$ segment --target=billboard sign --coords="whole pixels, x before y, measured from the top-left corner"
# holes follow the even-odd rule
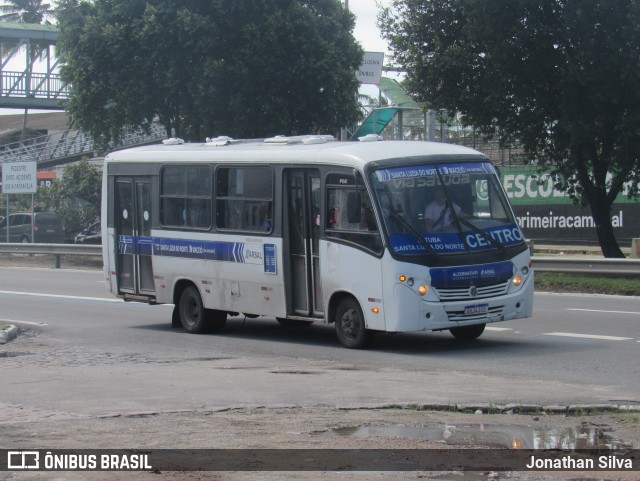
[[[541,242],[558,243],[573,243],[598,244],[596,226],[589,207],[574,204],[567,193],[555,189],[552,179],[548,175],[539,173],[536,167],[528,166],[501,167],[500,172],[501,181],[514,210],[517,221],[526,238]],[[630,246],[632,238],[639,236],[640,214],[639,201],[630,199],[624,192],[617,197],[612,206],[611,213],[612,224],[615,236],[621,246]]]
[[[362,65],[360,67],[356,72],[357,79],[363,84],[372,84],[379,85],[381,77],[384,58],[384,53],[380,52],[365,52]]]

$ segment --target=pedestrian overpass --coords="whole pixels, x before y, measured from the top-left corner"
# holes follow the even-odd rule
[[[66,110],[69,94],[69,86],[64,83],[57,72],[59,61],[55,54],[55,46],[59,33],[58,27],[52,25],[0,22],[0,50],[2,54],[0,68],[0,108],[40,110]],[[0,162],[15,161],[36,160],[40,169],[78,160],[84,156],[93,157],[98,149],[92,138],[80,130],[68,130],[17,142],[0,145]],[[167,133],[163,126],[153,124],[149,133],[141,129],[135,132],[128,132],[120,143],[108,146],[113,149],[158,142],[167,137]]]
[[[56,72],[59,62],[55,55],[55,44],[59,34],[58,28],[52,25],[0,22],[0,50],[2,54],[0,69],[0,108],[52,110],[63,110],[67,105],[69,93],[69,86],[63,83],[60,77]]]

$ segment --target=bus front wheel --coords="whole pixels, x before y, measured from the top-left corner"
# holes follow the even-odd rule
[[[209,331],[217,332],[223,329],[226,322],[226,313],[222,311],[218,311],[206,309],[203,304],[202,299],[196,287],[192,286],[188,286],[183,291],[180,297],[179,304],[179,315],[180,321],[184,329],[191,333],[201,333]]]
[[[476,324],[478,325],[463,326],[449,329],[451,333],[457,340],[464,341],[471,341],[477,339],[484,331],[486,324]]]
[[[352,298],[344,298],[339,304],[336,311],[335,320],[335,325],[337,336],[341,344],[347,348],[360,349],[368,347],[373,340],[373,332],[367,329],[366,330],[364,317],[361,309],[358,303]]]

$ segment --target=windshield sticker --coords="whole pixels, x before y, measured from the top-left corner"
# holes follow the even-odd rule
[[[499,283],[506,282],[513,276],[513,265],[511,261],[500,262],[469,266],[463,266],[443,268],[434,268],[430,269],[431,281],[431,285],[437,289],[450,288],[454,288],[489,285]]]
[[[466,246],[458,233],[422,233],[425,242],[422,242],[413,235],[408,233],[394,234],[390,236],[390,241],[393,251],[399,254],[413,255],[430,253],[425,243],[430,246],[433,252],[446,254],[459,253],[467,251],[479,251],[497,248],[490,238],[494,239],[497,243],[505,247],[523,243],[524,237],[518,226],[513,224],[481,230],[484,234],[471,230],[464,231]]]
[[[409,179],[419,177],[438,176],[438,167],[443,175],[488,174],[495,174],[495,168],[491,163],[485,162],[475,162],[471,163],[455,163],[449,164],[422,166],[409,166],[387,169],[381,169],[374,172],[379,182],[387,182],[400,179]]]

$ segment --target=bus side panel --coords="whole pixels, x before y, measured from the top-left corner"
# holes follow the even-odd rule
[[[173,303],[174,290],[179,281],[187,280],[196,285],[200,292],[206,308],[240,313],[282,317],[286,317],[286,306],[283,276],[282,239],[273,237],[259,238],[226,235],[199,237],[185,238],[186,233],[154,231],[154,254],[153,261],[157,303]],[[182,255],[177,254],[173,246],[179,246],[187,251]],[[181,238],[176,242],[178,234]]]
[[[383,303],[382,279],[380,262],[378,258],[359,249],[342,244],[321,240],[320,244],[321,260],[321,274],[325,305],[325,312],[329,312],[328,303],[334,293],[347,291],[351,293],[359,303],[364,315],[367,329],[385,331],[385,311]],[[377,314],[371,310],[375,308],[380,309]]]

